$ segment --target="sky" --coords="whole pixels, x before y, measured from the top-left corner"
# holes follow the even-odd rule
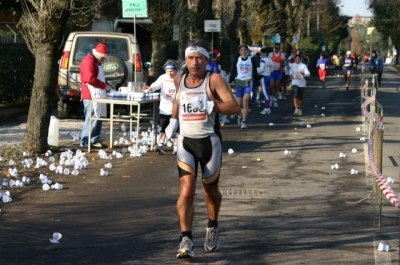
[[[373,15],[369,9],[368,11],[368,4],[366,4],[366,0],[341,0],[339,6],[343,5],[343,7],[339,7],[343,15],[353,16],[357,15],[364,16],[371,16]]]

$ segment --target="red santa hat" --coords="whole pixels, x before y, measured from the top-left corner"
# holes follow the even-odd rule
[[[108,53],[107,49],[106,44],[100,43],[102,44],[98,44],[95,49],[92,50],[93,55],[99,56],[102,57],[106,57]]]

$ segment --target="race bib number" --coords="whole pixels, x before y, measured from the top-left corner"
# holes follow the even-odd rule
[[[175,96],[176,90],[175,88],[172,88],[168,89],[168,90],[166,94],[167,99],[168,98],[172,98],[172,100]]]
[[[322,71],[323,70],[326,68],[325,65],[326,64],[320,64],[319,67]]]
[[[192,104],[192,97],[196,97],[203,102],[199,102],[200,105],[205,104],[206,100],[206,92],[204,91],[184,91],[186,92],[182,93],[180,105],[180,112],[182,116],[182,120],[185,122],[190,123],[196,123],[203,122],[207,121],[207,115],[205,111],[201,111],[197,109],[196,110]]]
[[[280,70],[280,65],[282,65],[278,62],[273,62],[272,65],[274,70]]]
[[[294,74],[294,78],[295,80],[299,80],[299,81],[304,79],[303,75],[301,74]]]

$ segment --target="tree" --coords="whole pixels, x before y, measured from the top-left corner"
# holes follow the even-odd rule
[[[28,151],[35,152],[43,152],[48,148],[47,141],[48,128],[50,120],[51,107],[50,100],[52,94],[54,83],[53,69],[57,67],[54,59],[57,47],[61,40],[62,33],[70,15],[71,3],[69,0],[22,0],[23,13],[20,19],[20,26],[25,40],[30,50],[35,57],[35,65],[34,80],[26,129],[21,148]]]
[[[370,3],[369,8],[373,11],[374,17],[372,23],[376,28],[380,32],[392,38],[393,43],[400,43],[400,0],[370,0],[369,3]]]
[[[79,13],[81,19],[87,18],[95,11],[99,11],[101,6],[110,2],[99,0],[94,1],[76,0],[21,0],[22,14],[19,25],[27,46],[35,57],[35,65],[34,80],[26,129],[21,147],[23,151],[38,152],[44,152],[48,147],[47,138],[51,112],[51,98],[55,81],[54,69],[58,68],[56,61],[57,50],[60,46],[65,28],[69,19],[74,12]]]

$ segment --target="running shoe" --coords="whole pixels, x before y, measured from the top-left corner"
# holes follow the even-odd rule
[[[178,258],[191,258],[195,256],[193,250],[193,243],[191,239],[186,236],[182,238],[181,241],[180,245],[178,246],[177,257]]]
[[[349,90],[349,86],[347,84],[346,89],[347,90]]]
[[[92,146],[98,148],[105,148],[106,146],[100,142],[95,142],[97,143],[93,143]]]
[[[294,115],[298,115],[299,110],[300,109],[296,108],[294,114]]]
[[[209,252],[213,252],[217,250],[219,247],[219,231],[218,227],[214,227],[208,228],[207,226],[206,231],[206,233],[204,245],[205,251]]]
[[[273,101],[272,103],[272,107],[277,108],[278,108],[278,104],[277,101]]]
[[[160,145],[159,144],[157,153],[161,155],[164,155],[165,154],[164,147],[165,146]]]
[[[297,114],[298,116],[302,116],[302,109],[298,109],[298,113]]]
[[[242,121],[242,117],[239,115],[238,114],[237,121],[238,125],[241,125]]]
[[[270,114],[271,112],[270,108],[264,108],[264,110],[259,113],[265,115],[266,114]]]
[[[241,129],[247,129],[247,125],[243,120],[241,123]]]

